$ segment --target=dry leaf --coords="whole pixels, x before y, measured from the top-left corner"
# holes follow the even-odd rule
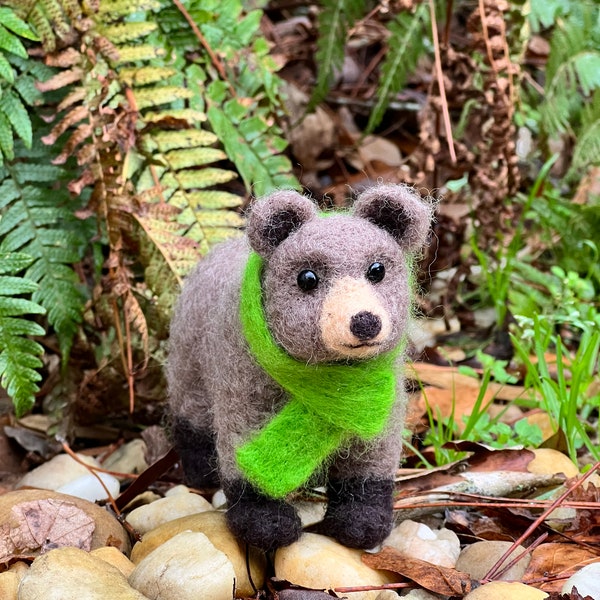
[[[72,503],[54,499],[45,499],[18,503],[12,507],[9,522],[3,524],[0,528],[0,563],[4,563],[18,557],[28,557],[34,554],[43,553],[51,549],[64,546],[71,546],[88,551],[91,549],[92,535],[96,526],[93,519]]]
[[[425,363],[416,362],[406,365],[405,372],[407,377],[418,380],[423,383],[446,389],[469,388],[473,388],[479,390],[481,383],[478,379],[459,373],[458,367],[450,367],[433,365]],[[529,394],[523,386],[509,385],[500,384],[495,382],[489,382],[487,389],[496,399],[511,401],[520,398],[530,398]]]
[[[480,392],[478,387],[457,386],[449,389],[444,389],[432,387],[427,387],[422,391],[419,406],[421,414],[425,414],[429,405],[435,419],[452,417],[456,424],[459,431],[462,432],[465,427],[465,423],[462,417],[471,415],[472,411]],[[483,407],[489,402],[493,401],[494,397],[490,390],[486,390],[483,400]]]
[[[600,557],[598,553],[588,548],[576,544],[562,543],[548,543],[539,545],[532,553],[530,562],[523,579],[524,583],[533,582],[538,582],[549,574],[557,578],[555,581],[549,581],[537,586],[547,592],[560,592],[565,580],[585,565],[596,562],[600,562]]]
[[[443,567],[418,559],[408,556],[391,547],[384,547],[378,554],[363,554],[362,559],[365,564],[374,569],[391,571],[409,579],[413,581],[429,591],[446,596],[464,596],[472,590],[472,581],[469,575],[451,568]]]

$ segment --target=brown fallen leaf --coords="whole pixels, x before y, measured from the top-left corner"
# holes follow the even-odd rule
[[[423,383],[446,389],[467,388],[475,388],[479,390],[482,381],[464,374],[460,373],[457,367],[438,366],[419,362],[415,362],[406,365],[405,369],[405,373],[408,378],[415,379]],[[521,398],[530,398],[529,393],[523,386],[501,384],[494,382],[489,382],[487,389],[496,399],[509,401]]]
[[[18,503],[12,507],[10,521],[0,526],[0,563],[6,563],[20,557],[29,557],[61,546],[71,546],[88,551],[91,549],[92,535],[95,528],[95,524],[92,518],[74,504],[56,499],[46,499]]]
[[[363,554],[362,559],[365,564],[374,569],[391,571],[409,579],[431,592],[446,596],[463,596],[471,591],[473,582],[468,574],[460,572],[455,569],[440,566],[408,556],[393,548],[385,546],[378,554]]]
[[[523,582],[534,585],[547,592],[560,592],[565,580],[585,565],[596,562],[600,562],[600,551],[596,551],[577,544],[556,542],[542,544],[533,550],[530,562],[523,578]],[[542,581],[550,573],[554,579],[546,582]]]

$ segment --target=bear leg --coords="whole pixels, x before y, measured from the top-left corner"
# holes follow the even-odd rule
[[[206,430],[197,428],[188,419],[181,417],[174,417],[171,426],[171,436],[182,463],[186,483],[195,488],[216,487],[220,486],[217,464],[217,455],[214,434]]]
[[[314,526],[313,531],[334,538],[346,547],[370,549],[376,546],[384,540],[390,533],[393,525],[393,496],[394,482],[390,479],[378,479],[370,478],[364,479],[354,478],[351,479],[330,480],[328,484],[328,504],[325,516],[322,522]]]
[[[270,551],[282,546],[286,546],[294,542],[300,537],[302,529],[301,522],[293,506],[284,501],[270,498],[259,492],[243,479],[224,483],[224,491],[228,501],[228,507],[226,518],[230,529],[236,537],[264,551]]]

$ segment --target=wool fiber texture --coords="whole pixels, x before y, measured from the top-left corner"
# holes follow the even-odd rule
[[[249,257],[242,284],[240,312],[243,332],[252,354],[259,364],[290,396],[289,402],[258,434],[238,449],[236,456],[239,467],[250,482],[271,497],[280,498],[304,484],[321,464],[350,437],[356,436],[364,440],[369,440],[382,433],[390,416],[395,397],[396,379],[393,367],[397,352],[391,351],[365,361],[327,364],[308,364],[294,359],[276,344],[269,330],[263,309],[261,277],[263,261],[254,251]]]

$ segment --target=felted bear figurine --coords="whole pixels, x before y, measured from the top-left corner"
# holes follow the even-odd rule
[[[296,490],[327,477],[328,506],[318,531],[350,547],[369,548],[381,542],[391,530],[393,478],[399,462],[405,405],[403,382],[397,370],[411,306],[410,255],[426,242],[434,206],[405,185],[378,185],[360,194],[352,211],[321,215],[312,201],[293,191],[279,191],[254,204],[248,219],[246,237],[221,244],[206,257],[186,281],[172,320],[167,374],[171,415],[171,432],[189,484],[198,487],[222,485],[228,501],[227,521],[235,536],[265,551],[293,543],[301,533],[300,519],[285,497]]]

